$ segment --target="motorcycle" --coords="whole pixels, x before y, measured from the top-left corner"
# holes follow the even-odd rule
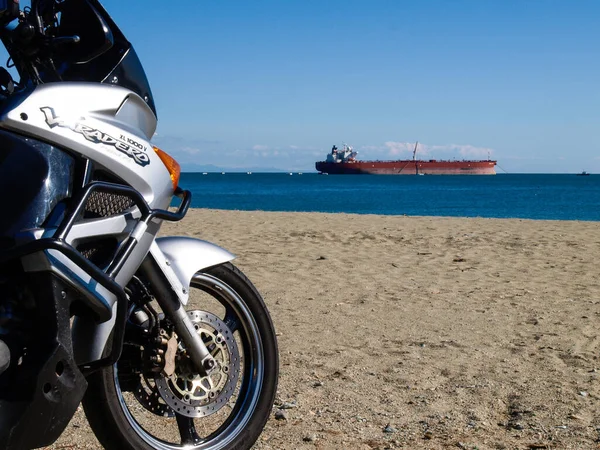
[[[249,449],[260,435],[271,412],[278,380],[278,354],[274,327],[262,297],[246,276],[231,263],[235,255],[206,241],[184,237],[157,237],[162,223],[182,220],[191,204],[191,193],[179,186],[180,166],[169,154],[150,144],[158,122],[153,97],[143,68],[133,48],[98,0],[31,0],[31,6],[20,10],[18,0],[0,0],[0,37],[20,78],[17,83],[6,69],[0,69],[0,190],[3,194],[4,212],[0,216],[0,449],[29,449],[51,445],[61,434],[81,403],[98,441],[107,449]]]

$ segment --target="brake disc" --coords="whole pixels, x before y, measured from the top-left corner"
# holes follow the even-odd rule
[[[174,417],[174,413],[171,408],[167,405],[160,395],[153,376],[138,375],[139,371],[132,371],[131,363],[128,363],[128,358],[125,350],[133,348],[139,353],[139,346],[126,343],[123,348],[123,354],[124,356],[115,369],[120,387],[124,387],[128,391],[126,395],[132,395],[136,398],[140,405],[148,411],[159,416],[168,417]]]
[[[133,392],[134,396],[145,409],[156,415],[164,417],[173,417],[175,416],[174,412],[164,401],[161,397],[156,386],[157,385],[152,386],[152,381],[142,377],[137,387]]]
[[[194,371],[191,362],[187,356],[182,342],[179,343],[174,372],[170,375],[163,374],[155,378],[155,384],[162,399],[174,412],[189,417],[201,417],[210,415],[215,413],[228,403],[235,390],[240,374],[240,357],[237,343],[230,329],[222,320],[212,313],[203,311],[189,311],[188,314],[195,328],[215,360],[217,364],[208,376],[201,376]]]

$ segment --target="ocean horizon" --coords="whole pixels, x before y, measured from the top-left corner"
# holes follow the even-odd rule
[[[204,172],[185,172],[181,174],[180,187],[192,191],[192,207],[230,210],[347,213],[393,215],[469,217],[600,221],[600,175],[580,176],[573,174],[510,174],[500,173],[495,176],[442,175],[430,176],[320,175],[315,172]]]

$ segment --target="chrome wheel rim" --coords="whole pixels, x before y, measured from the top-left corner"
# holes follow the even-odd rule
[[[120,406],[129,424],[138,436],[148,445],[159,450],[191,449],[198,450],[216,450],[224,448],[232,442],[245,428],[254,412],[261,392],[264,375],[264,354],[259,329],[249,309],[241,296],[228,285],[219,279],[208,274],[198,273],[192,279],[191,286],[206,293],[222,304],[225,309],[225,317],[221,320],[229,326],[232,333],[238,333],[243,349],[243,367],[240,377],[241,381],[236,401],[223,424],[208,436],[201,436],[200,441],[193,443],[183,442],[183,435],[181,443],[171,442],[158,438],[144,428],[133,415],[120,387],[118,377],[118,362],[113,368],[115,386]],[[156,415],[156,421],[165,420]]]

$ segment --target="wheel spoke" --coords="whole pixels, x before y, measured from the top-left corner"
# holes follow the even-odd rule
[[[232,334],[236,332],[238,329],[240,325],[239,320],[233,309],[229,308],[227,308],[225,317],[223,321],[224,321],[227,326],[230,330]]]
[[[176,418],[177,424],[181,438],[181,445],[193,445],[198,444],[201,440],[196,431],[194,421],[192,418],[184,416],[180,414],[176,414]]]
[[[155,337],[155,329],[151,326],[148,336],[133,327],[130,331],[130,341],[114,371],[107,374],[112,380],[103,378],[96,382],[96,390],[106,393],[107,381],[113,382],[117,392],[116,405],[105,406],[97,402],[86,405],[86,412],[101,411],[96,415],[95,428],[102,432],[105,441],[113,440],[115,435],[121,435],[123,444],[115,443],[115,448],[124,446],[137,436],[150,447],[160,450],[176,450],[221,447],[225,441],[236,447],[256,440],[271,410],[277,376],[277,364],[266,364],[266,360],[277,362],[276,343],[272,327],[260,296],[244,276],[236,269],[228,265],[215,267],[210,274],[197,273],[193,278],[191,287],[203,292],[197,309],[190,308],[187,312],[194,324],[198,326],[203,340],[219,364],[214,374],[209,377],[198,377],[179,346],[175,352],[182,357],[173,359],[173,348],[167,361],[175,362],[176,369],[168,377],[149,373],[144,377],[145,363],[151,352],[139,349],[158,345],[149,337]],[[163,336],[172,344],[171,326],[170,322],[157,319],[154,326],[164,328]],[[141,425],[147,423],[149,413],[156,416],[149,416],[162,424],[149,430]],[[125,420],[112,421],[114,414]],[[173,426],[172,417],[176,418],[177,432]],[[248,435],[240,435],[241,430],[248,430]],[[124,394],[124,390],[131,390],[131,394]]]

